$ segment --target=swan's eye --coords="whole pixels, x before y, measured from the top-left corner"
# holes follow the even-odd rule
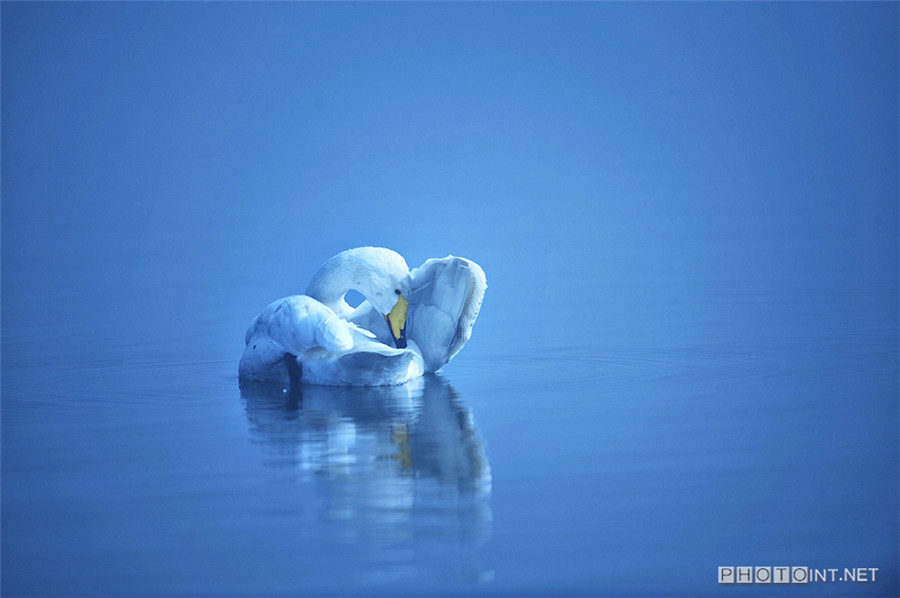
[[[396,290],[394,291],[396,295],[400,295],[401,293],[402,292],[398,289],[394,289]]]

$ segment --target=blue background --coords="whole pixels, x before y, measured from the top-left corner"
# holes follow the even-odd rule
[[[736,590],[714,583],[717,565],[880,567],[877,583],[745,588],[760,595],[898,594],[898,12],[897,3],[580,3],[576,4],[74,3],[2,2],[2,587],[3,595],[269,594],[398,592],[711,595]],[[486,270],[490,287],[472,341],[443,374],[480,427],[493,474],[489,530],[476,547],[458,548],[453,535],[418,534],[386,558],[383,545],[335,544],[333,524],[306,510],[316,487],[269,453],[281,441],[254,428],[253,401],[239,392],[235,373],[245,326],[268,301],[301,291],[319,264],[343,248],[367,244],[393,247],[413,265],[450,253],[476,259]],[[391,575],[354,576],[373,560],[391,563]],[[460,571],[435,573],[435,563],[451,561]]]

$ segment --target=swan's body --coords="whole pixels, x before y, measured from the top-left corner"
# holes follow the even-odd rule
[[[240,378],[252,380],[279,380],[293,384],[298,382],[328,385],[370,386],[399,384],[439,369],[456,355],[469,338],[486,288],[484,273],[478,265],[468,260],[451,256],[430,260],[410,273],[403,256],[384,248],[364,247],[345,251],[328,260],[313,277],[305,295],[286,297],[270,304],[252,322],[245,336],[246,347],[239,368]],[[350,289],[359,291],[367,300],[354,310],[343,299]]]

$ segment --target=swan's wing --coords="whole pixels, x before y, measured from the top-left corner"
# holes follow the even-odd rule
[[[245,336],[245,341],[249,342],[252,337],[263,334],[283,346],[287,352],[298,355],[315,346],[320,346],[332,351],[347,350],[353,346],[353,339],[349,324],[337,316],[332,310],[316,300],[304,295],[297,295],[283,298],[272,303],[253,321]]]
[[[302,382],[310,384],[340,386],[377,386],[402,384],[412,379],[422,376],[424,368],[422,358],[413,345],[406,349],[395,349],[364,335],[362,330],[356,329],[353,349],[346,351],[328,351],[318,348],[307,351],[298,360],[302,367]]]
[[[281,361],[286,353],[301,355],[313,347],[323,347],[331,351],[343,351],[353,347],[353,326],[340,318],[328,307],[307,296],[292,296],[280,299],[267,306],[251,323],[245,335],[246,346],[239,368],[240,377],[250,379],[265,379],[279,376],[282,369]]]
[[[407,337],[415,341],[421,350],[427,372],[436,371],[455,356],[470,338],[473,325],[479,312],[487,285],[484,272],[478,264],[464,258],[450,256],[430,259],[410,273],[411,284],[410,303],[407,321]]]

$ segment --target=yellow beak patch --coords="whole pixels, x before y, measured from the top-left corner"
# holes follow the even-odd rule
[[[398,293],[398,298],[395,305],[385,317],[393,336],[395,346],[398,348],[405,348],[406,344],[405,327],[409,301]]]

